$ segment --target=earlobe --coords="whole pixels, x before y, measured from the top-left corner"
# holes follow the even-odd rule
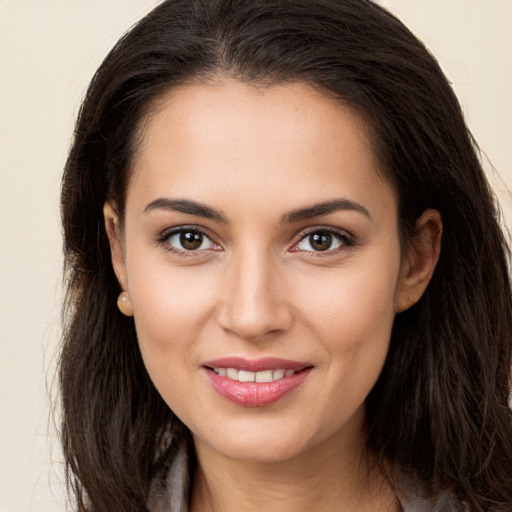
[[[420,216],[415,225],[417,236],[411,241],[409,250],[403,261],[396,299],[396,312],[402,312],[418,302],[425,291],[431,279],[440,255],[442,231],[442,221],[440,213],[436,210],[428,209]]]
[[[111,253],[111,257],[113,268],[120,285],[123,290],[127,290],[126,270],[123,251],[121,231],[119,221],[119,216],[115,207],[111,202],[107,201],[104,206],[103,212],[104,216],[105,227],[109,241]]]

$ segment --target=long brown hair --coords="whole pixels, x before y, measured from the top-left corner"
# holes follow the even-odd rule
[[[428,207],[441,211],[444,227],[442,255],[431,283],[420,303],[396,317],[389,354],[379,380],[367,399],[368,446],[387,467],[400,467],[428,485],[433,494],[450,488],[475,511],[503,511],[512,508],[512,420],[508,405],[512,358],[512,306],[506,241],[499,225],[497,207],[483,172],[475,142],[468,131],[456,97],[432,55],[394,16],[368,0],[169,0],[162,3],[120,40],[95,74],[82,106],[63,179],[61,198],[67,287],[65,324],[60,371],[63,410],[62,439],[70,483],[79,511],[124,512],[144,510],[162,437],[170,432],[179,441],[190,435],[157,393],[142,363],[132,320],[122,316],[115,306],[120,289],[112,268],[102,212],[105,200],[114,199],[122,214],[132,155],[136,149],[141,124],[160,95],[179,84],[202,80],[219,73],[262,85],[302,80],[355,108],[366,122],[382,170],[398,191],[400,231],[405,244],[419,215]]]

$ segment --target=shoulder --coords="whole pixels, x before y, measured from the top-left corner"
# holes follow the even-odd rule
[[[429,492],[428,486],[420,483],[412,484],[410,479],[409,483],[403,486],[401,491],[399,497],[403,512],[469,512],[469,508],[458,498],[454,491],[448,490],[434,495]]]

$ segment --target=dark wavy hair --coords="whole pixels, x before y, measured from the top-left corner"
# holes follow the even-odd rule
[[[159,5],[116,44],[96,73],[83,101],[63,179],[61,200],[67,291],[64,307],[65,325],[60,366],[62,397],[62,439],[69,483],[78,511],[125,512],[145,510],[159,448],[169,431],[175,440],[189,439],[190,434],[155,390],[141,359],[133,321],[117,311],[116,302],[120,290],[112,266],[102,210],[107,198],[116,201],[122,219],[132,156],[137,149],[142,123],[162,95],[175,86],[206,81],[220,75],[263,86],[294,81],[305,82],[355,109],[366,123],[381,170],[398,191],[400,233],[404,243],[411,238],[416,218],[428,207],[441,211],[444,228],[442,253],[432,281],[419,303],[396,317],[388,356],[379,380],[367,398],[368,446],[385,467],[400,468],[428,485],[433,495],[449,488],[475,512],[504,511],[512,508],[512,420],[508,403],[511,381],[512,347],[512,306],[507,243],[499,224],[499,212],[483,172],[478,149],[465,124],[458,101],[435,59],[399,20],[370,0],[168,0]]]

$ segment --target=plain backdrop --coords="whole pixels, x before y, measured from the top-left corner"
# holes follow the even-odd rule
[[[0,0],[0,411],[0,512],[62,512],[70,509],[65,502],[61,457],[52,418],[55,396],[55,361],[60,332],[61,269],[62,265],[58,202],[60,178],[80,102],[92,74],[115,41],[138,19],[159,2],[152,0]],[[382,4],[391,9],[421,38],[438,58],[452,82],[463,105],[469,126],[497,173],[485,164],[509,222],[512,226],[512,199],[506,188],[512,186],[512,0],[381,0]]]

